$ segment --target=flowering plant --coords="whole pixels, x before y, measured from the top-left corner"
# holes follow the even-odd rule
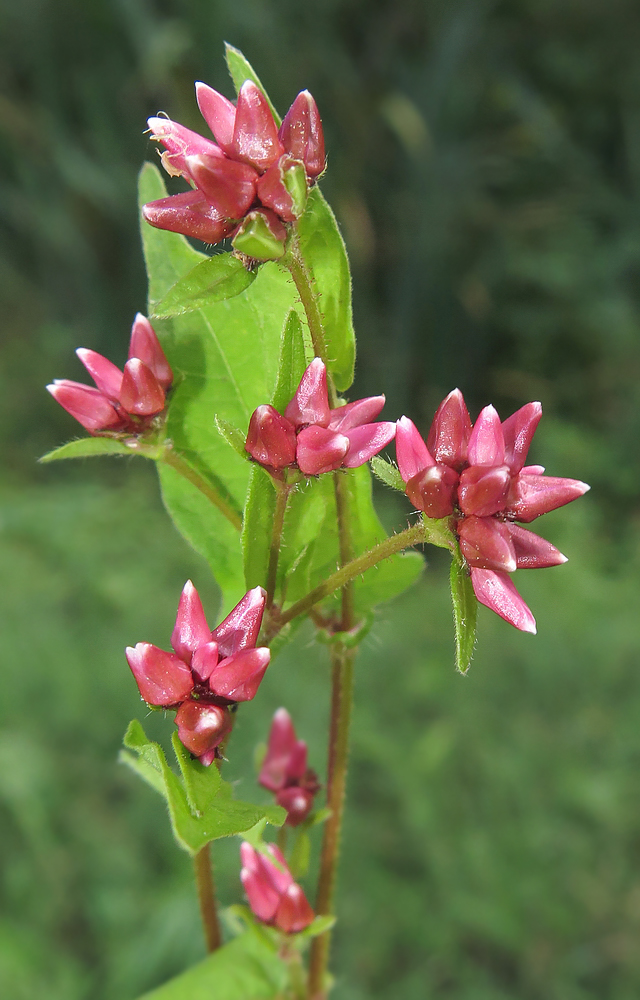
[[[182,590],[170,651],[143,641],[125,651],[141,699],[151,708],[176,712],[172,740],[178,771],[136,719],[128,728],[121,760],[165,798],[176,843],[193,857],[209,959],[152,994],[158,1000],[208,993],[234,1000],[233,970],[242,964],[245,995],[321,999],[331,987],[328,960],[346,779],[354,661],[375,606],[397,596],[416,580],[424,565],[416,547],[433,544],[450,551],[457,669],[467,672],[475,643],[477,604],[484,604],[520,631],[535,632],[535,619],[510,580],[515,569],[557,566],[566,559],[552,544],[521,526],[585,493],[585,483],[550,476],[525,461],[542,408],[529,402],[503,422],[490,405],[472,422],[460,390],[451,391],[436,413],[426,441],[410,418],[380,420],[385,395],[348,401],[355,360],[349,267],[340,231],[318,185],[326,164],[319,108],[306,90],[297,95],[282,123],[251,66],[237,50],[227,47],[227,62],[238,93],[236,104],[203,83],[196,84],[197,101],[213,138],[203,137],[161,115],[149,119],[150,136],[164,147],[160,161],[168,175],[181,177],[189,189],[168,196],[158,167],[146,163],[140,175],[142,238],[149,279],[148,318],[136,316],[125,371],[93,351],[77,351],[96,387],[61,379],[47,388],[89,434],[44,457],[47,461],[101,454],[135,454],[156,462],[166,509],[188,542],[205,557],[221,590],[226,617],[211,631],[196,588],[189,580]],[[236,713],[246,701],[259,703],[260,685],[272,657],[307,617],[331,654],[332,684],[326,779],[308,766],[308,750],[285,707],[276,711],[257,778],[276,803],[240,802],[223,776]],[[223,944],[210,858],[210,843],[234,835],[242,836],[240,880],[249,906],[227,910],[233,941]],[[387,536],[371,503],[371,468],[380,481],[408,496],[412,520],[403,531]],[[308,879],[309,829],[324,826],[317,886],[311,902],[298,880]],[[185,237],[211,244],[232,240],[212,255],[194,249]],[[395,440],[396,464],[379,453]],[[315,805],[323,784],[327,790],[324,809]],[[265,832],[278,827],[276,845]]]

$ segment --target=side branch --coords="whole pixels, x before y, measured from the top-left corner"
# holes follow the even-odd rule
[[[239,532],[242,527],[242,516],[219,491],[212,482],[208,480],[198,472],[177,452],[172,448],[165,445],[158,456],[158,460],[163,461],[195,486],[226,518]]]

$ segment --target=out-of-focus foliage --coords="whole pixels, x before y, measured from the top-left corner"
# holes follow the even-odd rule
[[[307,86],[323,111],[330,162],[323,188],[339,219],[352,257],[359,364],[353,397],[386,390],[389,416],[408,411],[424,429],[438,401],[457,383],[476,409],[491,399],[504,413],[538,397],[546,412],[533,458],[554,474],[584,478],[596,488],[578,507],[550,516],[555,542],[572,558],[568,566],[517,578],[539,621],[539,637],[520,636],[480,608],[478,653],[468,678],[455,676],[445,571],[436,552],[424,584],[379,618],[359,661],[352,778],[353,804],[345,835],[336,999],[635,1000],[640,988],[640,843],[637,530],[639,473],[640,9],[630,0],[460,0],[323,0],[311,5],[223,0],[1,0],[0,293],[3,297],[0,387],[4,469],[0,509],[1,618],[4,690],[0,747],[0,994],[16,1000],[130,1000],[200,957],[203,949],[187,859],[174,850],[160,803],[114,763],[118,745],[137,698],[120,649],[142,637],[166,646],[180,588],[192,574],[212,616],[216,600],[205,565],[186,549],[160,510],[151,466],[110,459],[37,467],[34,458],[72,436],[78,427],[41,389],[52,377],[85,377],[71,351],[82,344],[123,362],[130,323],[146,297],[135,210],[135,179],[142,159],[157,156],[142,133],[146,117],[160,109],[199,129],[192,86],[199,78],[230,94],[221,50],[224,37],[245,50],[281,110]],[[249,774],[253,747],[266,736],[268,712],[285,702],[321,771],[327,650],[298,646],[274,660],[256,704],[241,712],[228,778]],[[236,842],[216,844],[221,897],[238,901]],[[171,723],[139,714],[154,738],[166,740]],[[244,776],[237,797],[251,799],[256,791]]]

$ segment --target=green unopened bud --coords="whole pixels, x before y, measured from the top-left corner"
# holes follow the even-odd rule
[[[246,256],[260,261],[273,260],[280,258],[284,254],[286,235],[286,230],[274,213],[268,210],[254,210],[247,215],[242,225],[232,241],[234,248]]]
[[[283,173],[283,182],[292,200],[294,213],[297,217],[301,216],[304,211],[306,204],[308,192],[306,172],[303,163],[298,161],[289,166]]]

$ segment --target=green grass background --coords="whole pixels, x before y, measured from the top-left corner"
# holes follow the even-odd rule
[[[197,129],[191,82],[199,77],[229,93],[221,55],[223,38],[245,49],[281,109],[306,85],[318,99],[326,125],[330,169],[323,187],[337,212],[353,259],[360,361],[354,395],[387,390],[390,416],[408,411],[425,430],[437,401],[458,383],[475,411],[492,399],[505,415],[530,398],[541,398],[546,413],[532,457],[552,473],[586,479],[595,488],[579,503],[545,518],[539,529],[571,557],[566,567],[519,575],[517,583],[538,618],[538,637],[519,634],[481,608],[478,650],[468,678],[454,674],[446,566],[435,551],[422,583],[378,615],[359,657],[349,807],[344,843],[336,952],[337,1000],[452,998],[456,1000],[635,1000],[640,989],[640,688],[638,678],[639,467],[640,92],[637,66],[640,14],[631,0],[460,2],[325,0],[304,10],[294,3],[113,0],[1,0],[0,282],[3,324],[0,363],[3,474],[0,486],[0,624],[3,694],[0,706],[0,994],[15,1000],[130,1000],[203,955],[189,860],[173,848],[160,801],[115,762],[123,731],[135,713],[165,742],[172,726],[158,714],[146,720],[121,650],[141,639],[167,646],[180,588],[191,575],[213,616],[218,596],[204,564],[179,538],[160,506],[153,468],[136,459],[37,467],[36,457],[78,431],[41,389],[53,377],[81,377],[72,349],[87,345],[122,363],[133,312],[144,307],[145,289],[136,225],[134,179],[142,159],[155,156],[142,134],[145,117],[161,108]],[[278,704],[290,708],[321,772],[328,683],[325,651],[304,631],[270,668],[257,701],[240,714],[228,770],[243,797],[253,797],[252,754]],[[236,841],[215,849],[223,902],[240,900]],[[378,498],[387,524],[400,524],[404,510],[382,492]]]

